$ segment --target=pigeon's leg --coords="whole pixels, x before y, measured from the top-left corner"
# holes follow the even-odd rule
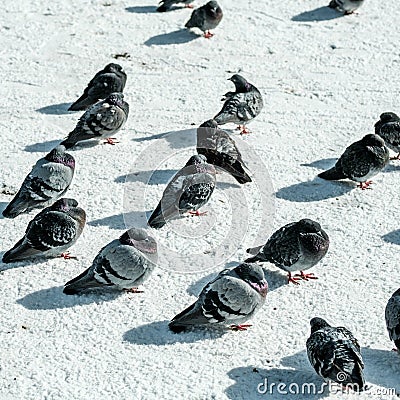
[[[185,4],[185,8],[193,9],[194,7],[194,5],[190,4]]]
[[[208,39],[214,36],[215,35],[210,32],[211,31],[206,31],[204,34],[204,37]]]
[[[207,211],[201,212],[200,213],[197,209],[197,211],[189,211],[189,214],[192,216],[203,216],[207,214]]]
[[[314,273],[305,274],[303,271],[300,271],[300,274],[296,274],[295,277],[301,277],[299,278],[307,281],[310,279],[317,279],[319,278],[315,276]]]
[[[251,131],[247,129],[245,125],[240,125],[236,128],[241,131],[240,132],[241,135],[245,134],[249,134],[250,132]]]
[[[238,325],[231,325],[230,328],[232,331],[246,331],[247,329],[248,328],[252,326],[251,324],[240,324]]]
[[[117,141],[116,142],[116,138],[107,138],[105,142],[102,144],[106,144],[115,145],[116,143],[120,143]]]
[[[291,272],[288,272],[288,284],[292,283],[298,285],[300,284],[297,281],[301,279],[302,278],[295,277],[297,276],[292,277]]]
[[[65,252],[63,253],[59,256],[67,260],[70,259],[77,259],[77,257],[73,256],[71,256],[69,252]]]
[[[137,289],[139,288],[134,287],[129,289],[124,289],[125,292],[130,293],[144,293],[144,291],[142,290]]]
[[[369,187],[373,182],[371,181],[368,181],[364,182],[359,183],[359,185],[357,186],[363,190],[368,189],[373,189]]]
[[[390,157],[390,160],[400,160],[400,151],[397,156],[393,157]]]

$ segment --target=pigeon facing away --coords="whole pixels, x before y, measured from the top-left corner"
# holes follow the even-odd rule
[[[400,159],[400,118],[394,113],[390,112],[386,112],[380,115],[380,119],[375,125],[375,133],[380,136],[384,140],[387,147],[394,151],[398,153],[397,157],[393,157],[392,159]]]
[[[365,390],[365,383],[363,371],[364,366],[360,350],[360,346],[357,340],[349,330],[344,327],[332,327],[326,321],[321,318],[314,318],[310,321],[311,329],[311,334],[306,343],[308,357],[311,364],[315,370],[324,380],[336,382],[346,389],[349,388],[357,392]]]
[[[245,170],[246,167],[242,159],[241,154],[236,145],[234,140],[224,131],[219,128],[215,120],[209,120],[200,125],[200,126],[197,130],[197,153],[205,156],[208,163],[220,167],[230,174],[241,184],[247,183],[252,181],[250,177]]]
[[[44,207],[51,204],[65,193],[70,185],[74,174],[75,162],[73,156],[65,152],[65,146],[59,145],[44,157],[37,162],[22,184],[21,188],[3,212],[3,216],[7,218],[14,218],[20,214],[31,211],[33,209]]]
[[[127,76],[120,64],[110,63],[102,70],[97,73],[89,83],[81,97],[69,107],[68,111],[75,111],[86,110],[89,106],[98,102],[99,100],[107,98],[111,94],[117,92],[123,92],[126,82]]]
[[[84,210],[78,206],[78,202],[75,199],[63,198],[58,200],[52,205],[44,209],[31,220],[25,232],[24,237],[17,242],[14,247],[3,255],[3,263],[9,263],[39,257],[50,257],[65,256],[65,258],[71,258],[64,252],[77,241],[83,230],[86,220],[86,214]]]
[[[149,226],[157,229],[163,227],[167,221],[177,218],[183,214],[189,212],[195,215],[202,215],[197,211],[208,202],[214,190],[216,182],[216,172],[214,167],[207,163],[206,157],[202,155],[196,155],[191,157],[183,169],[180,170],[172,179],[164,191],[162,198],[157,207],[153,212],[148,221]]]
[[[157,245],[155,240],[142,229],[132,228],[127,231],[118,239],[114,240],[101,249],[95,258],[91,266],[80,275],[66,283],[64,289],[64,293],[70,295],[75,294],[79,294],[85,290],[104,287],[110,287],[120,290],[129,290],[133,291],[149,277],[156,265],[157,261]]]
[[[394,342],[398,352],[400,353],[400,289],[398,289],[392,296],[389,300],[386,307],[385,313],[386,323],[389,334],[390,339]]]
[[[172,6],[176,4],[184,4],[186,8],[193,8],[193,5],[189,4],[191,3],[195,0],[161,0],[159,3],[160,5],[157,9],[158,12],[164,12],[168,11],[171,7]]]
[[[358,187],[364,190],[372,183],[369,179],[379,173],[389,163],[389,152],[384,141],[380,136],[373,134],[368,134],[359,141],[355,142],[348,147],[336,163],[334,167],[317,175],[325,180],[339,180],[347,178],[354,181],[359,182]]]
[[[255,264],[248,264],[244,263],[232,269],[226,269],[219,273],[217,277],[206,285],[201,292],[197,301],[172,319],[168,327],[175,333],[179,333],[189,328],[197,326],[218,325],[233,325],[231,329],[238,330],[242,330],[251,325],[240,325],[255,314],[261,307],[264,303],[268,290],[268,285],[261,267]]]
[[[329,238],[325,231],[321,228],[320,224],[310,219],[302,219],[302,220],[285,225],[272,235],[265,245],[256,247],[251,249],[247,249],[247,252],[255,255],[246,260],[246,262],[269,262],[281,269],[288,272],[288,283],[298,284],[298,279],[318,279],[312,274],[304,274],[304,271],[316,265],[327,253],[329,246]],[[296,275],[292,278],[291,272],[300,270],[300,275]]]
[[[127,119],[129,112],[129,107],[128,103],[124,101],[124,95],[121,93],[113,93],[105,99],[91,106],[80,118],[76,127],[61,144],[64,145],[67,149],[72,147],[78,142],[91,139],[108,139],[106,143],[114,144],[111,136],[117,133],[124,125]]]
[[[204,32],[204,38],[210,38],[214,35],[209,30],[215,29],[219,24],[223,16],[222,10],[216,1],[210,1],[204,5],[193,11],[191,16],[189,20],[185,25],[186,28],[198,28]]]
[[[329,7],[340,11],[345,13],[345,15],[351,14],[355,11],[363,4],[364,0],[333,0],[329,3]]]
[[[259,115],[263,107],[263,101],[262,96],[258,89],[253,85],[246,81],[247,80],[240,75],[236,74],[229,78],[234,84],[237,91],[226,93],[223,99],[225,102],[221,110],[214,118],[218,125],[222,125],[228,123],[234,123],[238,124],[242,134],[248,132],[245,125]]]

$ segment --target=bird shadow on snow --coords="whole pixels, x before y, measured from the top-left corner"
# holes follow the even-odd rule
[[[147,221],[151,214],[153,210],[142,212],[144,211],[133,211],[114,215],[102,218],[88,222],[88,225],[93,226],[107,226],[112,229],[118,230],[123,229],[127,229],[132,227],[143,228],[147,228]]]
[[[127,12],[136,13],[156,13],[157,7],[153,6],[134,6],[130,7],[126,7],[125,9]]]
[[[221,337],[229,331],[226,329],[204,329],[200,328],[187,332],[177,334],[169,330],[168,325],[169,321],[165,320],[163,321],[157,321],[134,328],[126,332],[123,336],[124,341],[138,345],[157,345],[161,346],[178,343],[192,343],[204,340],[216,339]]]
[[[43,114],[54,115],[59,115],[68,114],[72,112],[67,110],[71,104],[72,103],[59,103],[61,104],[57,104],[46,106],[35,110],[38,112]]]
[[[170,180],[179,170],[164,169],[166,170],[145,171],[141,171],[125,175],[121,175],[114,180],[118,183],[133,182],[140,182],[149,185],[167,184]]]
[[[25,146],[24,150],[28,152],[34,153],[39,152],[49,152],[58,145],[59,145],[62,140],[51,140],[43,142],[42,142],[29,145]]]
[[[324,158],[326,159],[322,159],[314,161],[310,163],[301,164],[299,165],[303,166],[320,169],[322,170],[326,170],[332,167],[336,163],[337,159],[335,158]]]
[[[303,12],[299,14],[292,17],[291,20],[297,22],[306,22],[321,21],[325,21],[343,17],[345,15],[336,11],[336,10],[326,6],[323,6],[309,11]]]
[[[4,219],[5,218],[2,214],[2,213],[9,203],[7,202],[0,202],[0,219]]]
[[[165,139],[169,144],[171,148],[175,149],[179,149],[183,148],[190,147],[196,144],[195,135],[190,134],[189,130],[183,130],[179,131],[170,131],[137,138],[133,138],[132,140],[138,142],[148,141],[152,140],[161,139]]]
[[[160,45],[183,44],[194,40],[202,37],[186,29],[181,29],[179,30],[154,36],[150,38],[143,43],[147,46]]]
[[[390,163],[390,164],[386,166],[386,168],[382,171],[385,172],[399,172],[400,170],[400,164],[398,164],[398,163],[394,165],[395,164]]]
[[[395,230],[386,234],[381,237],[385,242],[394,244],[399,245],[400,245],[400,229],[396,230]]]

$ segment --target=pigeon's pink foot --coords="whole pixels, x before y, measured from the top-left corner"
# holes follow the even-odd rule
[[[295,275],[293,278],[290,272],[288,274],[288,284],[292,283],[296,285],[300,285],[299,284],[297,281],[301,279],[301,278],[296,277]]]
[[[236,128],[239,130],[240,130],[240,133],[241,135],[246,134],[250,134],[250,130],[247,129],[245,125],[240,125]]]
[[[306,274],[302,271],[300,271],[300,274],[296,274],[295,277],[301,277],[299,278],[307,281],[310,279],[318,279],[318,277],[317,277],[312,273]]]
[[[400,160],[400,152],[398,155],[394,157],[390,157],[390,160]]]
[[[185,8],[193,9],[194,7],[195,6],[191,4],[187,4],[186,3]]]
[[[239,325],[231,325],[230,328],[231,330],[236,331],[245,331],[250,327],[253,325],[249,324],[241,324]]]
[[[203,216],[207,214],[207,211],[201,212],[200,213],[197,209],[197,211],[189,211],[189,214],[192,216]]]
[[[139,288],[131,288],[129,289],[124,289],[125,292],[130,293],[144,293],[144,291],[142,290],[137,289]]]
[[[362,189],[362,190],[369,189],[373,189],[369,187],[373,182],[371,181],[365,181],[367,182],[362,182],[358,184],[358,187]]]
[[[67,260],[70,259],[77,259],[77,257],[73,256],[71,256],[69,252],[64,252],[66,253],[63,253],[59,256]]]
[[[208,39],[213,37],[215,35],[213,34],[209,31],[208,31],[204,33],[204,37]]]
[[[102,144],[106,144],[115,145],[116,143],[120,143],[117,141],[116,142],[116,138],[107,138],[105,142]]]

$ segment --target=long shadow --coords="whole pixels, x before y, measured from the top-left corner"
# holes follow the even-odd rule
[[[134,138],[133,141],[139,142],[157,139],[163,138],[169,143],[170,147],[175,149],[179,149],[197,145],[196,144],[196,129],[185,129],[187,130],[172,131],[156,134],[139,138]]]
[[[33,144],[25,146],[24,150],[28,152],[34,153],[39,152],[49,152],[55,147],[63,140],[61,139],[57,140],[51,140],[43,142]]]
[[[382,172],[399,172],[400,170],[400,165],[398,161],[396,164],[391,163],[385,167],[384,171]]]
[[[327,6],[323,6],[309,11],[303,12],[299,14],[292,17],[291,20],[297,22],[307,22],[322,21],[326,21],[335,19],[340,18],[344,16],[344,14],[337,11]]]
[[[400,229],[399,229],[388,233],[382,236],[382,239],[386,242],[398,245],[400,245]]]
[[[303,166],[315,168],[323,170],[326,170],[334,166],[338,158],[325,158],[327,159],[323,159],[317,160],[307,164],[301,164],[301,166]]]
[[[7,202],[0,202],[0,219],[4,219],[4,215],[3,217],[2,213],[9,203]]]
[[[201,328],[190,331],[177,334],[170,331],[168,327],[169,321],[165,320],[163,321],[157,321],[134,328],[126,332],[123,336],[124,341],[134,344],[141,345],[159,345],[157,346],[169,345],[177,343],[194,343],[199,341],[220,338],[229,331],[222,329],[203,329]]]
[[[179,30],[154,36],[150,38],[143,43],[147,46],[159,45],[160,46],[165,45],[180,44],[184,44],[192,41],[201,37],[186,29],[181,29]]]
[[[128,12],[135,13],[140,13],[138,14],[145,13],[156,13],[157,7],[153,6],[133,6],[131,7],[127,7],[124,9]]]
[[[57,104],[46,106],[35,110],[38,112],[43,114],[54,115],[59,115],[68,114],[72,112],[67,110],[71,104],[72,103],[59,103],[61,104]]]
[[[29,310],[51,310],[69,308],[79,305],[88,305],[94,303],[99,303],[113,300],[120,296],[122,292],[109,292],[98,294],[93,293],[80,295],[67,295],[63,294],[63,286],[59,286],[40,290],[29,294],[22,298],[17,300],[17,303]]]
[[[93,226],[107,226],[112,229],[119,230],[123,229],[125,230],[131,227],[145,228],[149,226],[147,226],[147,221],[151,214],[153,210],[147,211],[134,211],[123,214],[117,214],[88,222],[88,225]]]
[[[131,140],[135,141],[140,142],[146,141],[159,139],[167,136],[172,132],[162,132],[164,133],[155,134],[148,136],[138,138],[134,138]]]
[[[8,271],[8,270],[21,268],[28,267],[32,266],[33,267],[38,264],[44,263],[49,261],[53,259],[56,261],[57,257],[51,258],[36,256],[38,257],[33,257],[30,259],[22,260],[9,263],[0,263],[0,270],[1,272]],[[1,258],[0,259],[1,260],[5,252],[5,251],[1,253],[0,254]],[[73,262],[75,260],[64,260],[69,262]],[[73,250],[70,252],[73,253]],[[16,239],[15,244],[17,241]],[[73,255],[75,254],[70,254]]]
[[[115,179],[115,182],[119,183],[132,182],[139,182],[150,185],[166,184],[176,174],[178,170],[174,170],[166,169],[167,170],[146,171],[142,171],[135,173],[120,176]]]

